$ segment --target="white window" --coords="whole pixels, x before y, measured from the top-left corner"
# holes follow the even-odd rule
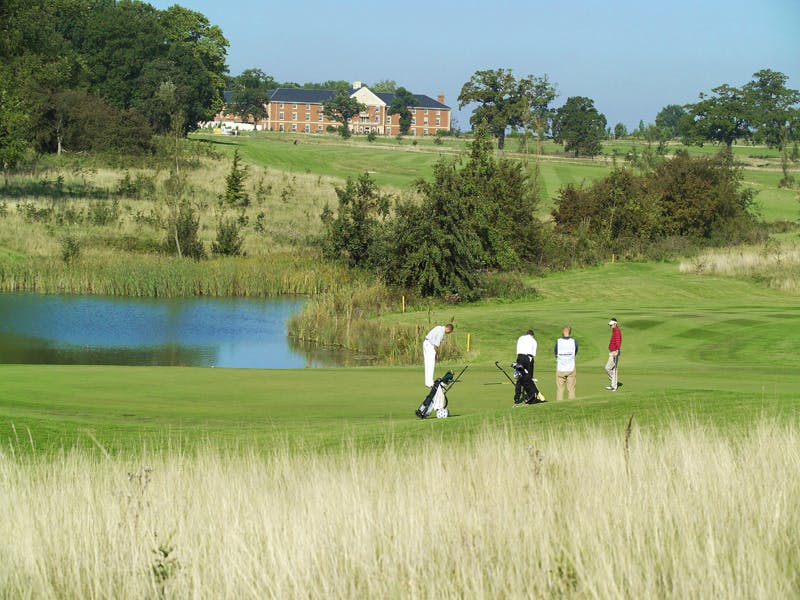
[[[423,130],[423,136],[428,136],[428,130],[427,128]]]
[[[322,132],[323,130],[323,126],[318,124],[317,129],[318,132]]]
[[[318,114],[318,121],[323,121],[323,113],[320,111]]]
[[[281,123],[279,125],[279,131],[282,132],[284,131],[284,125],[285,124]]]
[[[311,114],[308,112],[306,112],[305,115],[305,119],[306,121],[310,121],[311,119]]]
[[[294,132],[298,131],[297,130],[297,126],[294,122],[291,127],[291,130]]]
[[[423,123],[424,125],[428,125],[428,118],[424,118],[423,121]]]
[[[375,123],[380,123],[380,116],[381,115],[377,114],[375,116]]]
[[[425,109],[424,112],[425,115],[428,115],[428,109]]]
[[[279,105],[279,108],[283,109],[284,108],[284,104],[282,101]]]
[[[284,120],[284,112],[279,112],[279,120]]]
[[[437,110],[436,113],[437,116],[441,116],[441,111],[439,110]]]
[[[412,117],[411,123],[412,125],[416,125],[416,118],[414,117]]]
[[[292,114],[292,120],[295,121],[297,120],[297,114],[298,113],[294,112]]]
[[[306,124],[305,127],[305,133],[310,133],[310,125]]]
[[[441,125],[440,121],[442,120],[440,118],[436,118],[435,121],[435,125],[439,126],[440,125]]]
[[[306,110],[310,110],[311,109],[311,105],[312,104],[308,103],[306,105]]]
[[[298,106],[297,103],[294,103],[292,107],[293,109],[297,109]]]

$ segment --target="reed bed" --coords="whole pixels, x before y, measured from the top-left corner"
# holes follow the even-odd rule
[[[680,271],[684,273],[692,273],[750,278],[765,282],[769,287],[790,293],[800,294],[800,241],[772,241],[756,246],[741,246],[708,250],[693,258],[680,262]]]
[[[280,254],[269,257],[220,258],[201,262],[165,256],[119,256],[110,261],[85,259],[69,264],[43,259],[20,261],[0,261],[0,288],[4,291],[51,293],[81,293],[113,296],[146,297],[234,296],[271,297],[283,295],[315,295],[340,286],[347,286],[352,277],[343,268],[320,261],[314,262],[293,255]]]
[[[420,363],[422,342],[430,327],[406,325],[389,322],[385,317],[388,313],[400,311],[400,295],[380,282],[358,280],[347,286],[335,286],[311,298],[301,311],[290,318],[288,324],[288,335],[297,341],[323,347],[343,348],[367,357],[380,358],[381,364],[398,365]],[[441,347],[440,360],[457,359],[461,354],[457,344],[451,337]]]
[[[53,457],[17,457],[6,447],[0,459],[0,536],[0,595],[5,598],[663,598],[796,598],[800,592],[800,510],[800,431],[797,425],[761,421],[738,435],[680,423],[656,432],[611,432],[593,428],[552,433],[518,429],[511,425],[485,430],[469,443],[443,443],[432,429],[430,440],[415,448],[391,439],[379,450],[350,449],[330,454],[290,452],[284,448],[226,451],[212,446],[191,455],[176,448],[163,454],[106,455],[100,451],[65,451]]]

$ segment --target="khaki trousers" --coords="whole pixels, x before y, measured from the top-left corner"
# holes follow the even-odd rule
[[[576,381],[576,370],[570,371],[557,371],[556,374],[556,400],[563,400],[564,390],[566,386],[569,399],[575,399]]]

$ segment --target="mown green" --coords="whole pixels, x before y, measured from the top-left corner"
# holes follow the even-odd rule
[[[0,433],[3,453],[52,452],[77,445],[111,452],[151,447],[185,450],[210,445],[228,448],[269,448],[282,444],[305,449],[381,446],[389,440],[410,445],[432,436],[466,442],[487,427],[519,427],[533,438],[547,430],[598,424],[623,434],[629,418],[646,428],[658,428],[675,419],[741,430],[758,418],[796,421],[800,407],[800,379],[795,368],[800,347],[800,306],[796,297],[731,278],[679,274],[677,264],[616,264],[532,280],[541,293],[538,300],[514,304],[490,303],[427,310],[424,306],[410,308],[387,318],[425,326],[453,319],[457,326],[449,341],[464,348],[469,334],[471,349],[462,363],[471,365],[450,395],[451,419],[419,421],[412,414],[425,394],[421,367],[273,370],[84,366],[0,366]],[[515,338],[532,326],[540,343],[535,372],[549,403],[512,409],[512,388],[493,364],[496,360],[507,367],[514,358]],[[552,346],[563,324],[572,324],[578,344],[578,400],[554,403]],[[606,392],[604,366],[609,332],[606,321],[613,316],[620,320],[624,336],[619,376],[625,385],[617,392]],[[438,371],[460,368],[461,364],[440,364]]]

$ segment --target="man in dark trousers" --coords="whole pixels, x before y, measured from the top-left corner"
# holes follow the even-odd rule
[[[534,363],[537,347],[537,343],[535,339],[533,330],[529,329],[526,334],[519,337],[517,341],[517,353],[516,362],[514,366],[516,380],[514,402],[516,405],[522,403],[524,398],[525,403],[530,404],[544,401],[544,397],[538,389],[533,379],[534,367]],[[523,389],[525,393],[523,397]]]

